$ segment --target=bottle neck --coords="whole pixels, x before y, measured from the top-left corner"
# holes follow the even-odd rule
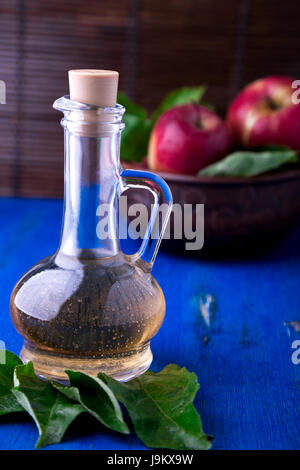
[[[120,164],[119,159],[120,137],[121,130],[98,136],[79,135],[71,132],[65,127],[65,191],[63,224],[59,254],[83,258],[98,258],[109,257],[117,255],[120,249],[118,235],[118,214],[117,210],[118,204],[119,170]]]

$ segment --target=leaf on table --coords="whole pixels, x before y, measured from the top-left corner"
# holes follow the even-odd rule
[[[68,370],[65,372],[68,374],[70,382],[70,386],[63,386],[59,384],[53,383],[54,387],[69,398],[79,403],[84,409],[86,411],[92,415],[103,424],[112,430],[127,434],[130,432],[125,422],[124,423],[122,412],[119,404],[113,393],[109,388],[106,383],[99,378],[95,378],[80,372],[76,372]]]
[[[127,409],[134,426],[135,432],[147,446],[155,448],[165,448],[181,450],[188,449],[197,450],[210,448],[210,438],[204,434],[200,417],[193,404],[194,399],[199,387],[197,376],[185,369],[171,363],[158,373],[148,372],[139,377],[124,383],[117,382],[100,372],[99,377],[106,382],[118,399]]]
[[[16,355],[9,351],[5,350],[6,351],[1,351],[4,360],[3,363],[0,363],[0,416],[10,413],[24,411],[23,407],[21,406],[11,390],[14,386],[14,370],[17,365],[22,365],[22,361]]]
[[[278,168],[285,164],[290,163],[298,162],[297,153],[293,150],[282,147],[272,147],[262,151],[238,151],[231,154],[219,161],[201,170],[198,174],[200,176],[226,176],[249,177],[258,175]]]
[[[166,111],[171,108],[177,106],[192,103],[192,102],[199,103],[205,92],[207,88],[203,85],[196,87],[185,87],[175,90],[168,94],[153,114],[152,120],[154,124],[160,116]]]
[[[61,441],[67,429],[77,416],[84,411],[81,405],[71,400],[66,395],[62,394],[48,382],[38,379],[35,374],[32,362],[29,362],[25,365],[20,365],[15,368],[15,372],[14,379],[15,387],[12,391],[20,404],[33,418],[38,428],[40,436],[35,447],[37,448],[56,443]]]

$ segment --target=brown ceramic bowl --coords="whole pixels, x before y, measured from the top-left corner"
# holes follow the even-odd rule
[[[205,222],[204,226],[205,242],[204,246],[205,250],[220,248],[246,249],[250,247],[268,244],[279,237],[300,218],[300,168],[280,172],[272,173],[250,178],[201,177],[167,173],[156,172],[164,178],[169,185],[173,195],[174,202],[182,204],[204,204]],[[141,201],[141,196],[145,201],[145,190],[142,195],[137,192],[132,192],[130,197],[134,202]],[[144,164],[126,164],[124,166],[139,169],[147,169]],[[177,240],[175,245],[179,247]]]

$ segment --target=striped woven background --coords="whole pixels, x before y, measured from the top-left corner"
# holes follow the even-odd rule
[[[63,189],[63,134],[59,122],[60,116],[52,107],[52,102],[58,97],[67,93],[67,70],[71,68],[107,68],[120,70],[120,87],[151,112],[165,94],[176,87],[206,83],[209,87],[206,97],[223,116],[230,100],[245,83],[262,76],[275,73],[288,74],[300,79],[299,38],[300,2],[293,0],[175,0],[19,0],[0,0],[0,79],[5,81],[7,86],[7,104],[0,106],[0,195],[61,196]]]

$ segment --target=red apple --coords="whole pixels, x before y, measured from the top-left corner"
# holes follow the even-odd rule
[[[290,77],[282,76],[271,76],[256,81],[245,87],[232,103],[229,109],[227,117],[227,123],[233,134],[234,139],[237,145],[242,145],[249,148],[272,144],[286,145],[296,150],[300,150],[300,105],[292,102],[292,94],[296,91],[292,86],[294,79]]]
[[[155,170],[169,172],[189,174],[195,174],[201,169],[221,158],[225,156],[230,149],[231,143],[231,137],[226,124],[215,113],[208,109],[197,104],[189,104],[175,107],[165,112],[158,120],[152,132],[150,139],[148,153],[148,165],[150,169]]]

